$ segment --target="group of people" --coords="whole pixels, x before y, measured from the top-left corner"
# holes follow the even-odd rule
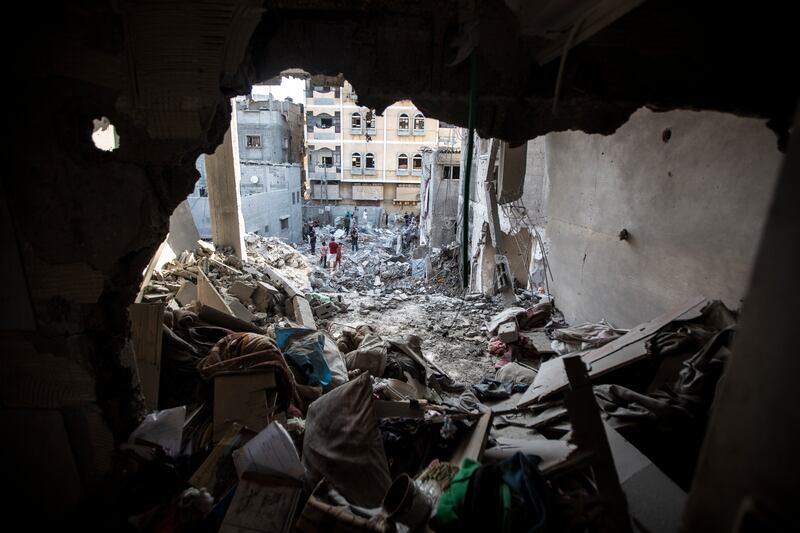
[[[331,237],[330,241],[321,240],[320,263],[323,268],[338,268],[341,264],[343,249],[342,243],[336,241],[335,237]],[[347,211],[343,219],[345,236],[350,239],[353,252],[357,252],[359,248],[358,213],[357,207],[355,213]],[[316,246],[319,223],[314,220],[304,224],[304,233],[303,238],[308,240],[312,255],[316,253]],[[392,215],[395,225],[402,225],[406,226],[419,224],[419,214],[412,214],[407,212],[401,216],[397,214]],[[388,228],[389,220],[389,213],[384,211],[381,216],[383,222]],[[366,227],[368,223],[368,214],[366,209],[363,209],[363,222]]]
[[[336,242],[335,237],[331,237],[330,242],[323,239],[321,242],[321,248],[320,263],[323,268],[338,268],[341,264],[343,249],[342,243]],[[308,239],[312,255],[316,253],[316,248],[318,229],[318,225],[313,222],[304,226],[304,239]],[[358,228],[354,226],[351,228],[347,222],[345,225],[346,234],[350,238],[353,252],[357,252],[359,248],[358,244],[359,236]]]

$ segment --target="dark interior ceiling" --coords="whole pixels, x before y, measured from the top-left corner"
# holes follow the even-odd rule
[[[466,126],[469,60],[451,65],[468,42],[474,45],[478,59],[478,128],[481,134],[519,142],[553,131],[577,129],[592,133],[612,134],[641,105],[657,109],[708,109],[770,119],[773,129],[786,133],[798,95],[798,81],[792,62],[794,20],[784,4],[761,10],[709,2],[648,0],[569,51],[565,62],[557,112],[552,109],[560,63],[558,57],[540,66],[536,59],[549,42],[528,33],[527,22],[500,0],[477,2],[450,1],[432,2],[266,2],[267,11],[255,33],[250,51],[252,80],[265,79],[286,68],[301,67],[310,72],[335,75],[340,72],[356,87],[361,102],[379,110],[399,99],[410,98],[427,113],[454,124]],[[559,19],[549,25],[559,28]]]

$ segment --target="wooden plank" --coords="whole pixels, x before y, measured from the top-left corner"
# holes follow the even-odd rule
[[[158,392],[159,388],[164,306],[163,303],[135,303],[129,306],[129,314],[131,322],[131,335],[142,391],[148,411],[158,410]]]
[[[167,241],[169,234],[166,239],[161,243],[145,269],[142,282],[140,288],[134,303],[138,303],[142,301],[144,293],[144,289],[149,283],[157,264],[159,261],[162,254],[168,246]]]
[[[581,452],[592,453],[591,464],[595,482],[603,507],[604,522],[599,529],[607,529],[611,531],[628,532],[632,530],[625,496],[622,490],[612,454],[598,406],[595,399],[592,386],[584,363],[580,356],[561,357],[569,383],[569,390],[565,395],[565,402],[573,429],[571,441],[576,444]]]
[[[197,272],[198,300],[202,305],[211,307],[235,317],[235,315],[219,293],[214,287],[200,268],[198,268]]]
[[[462,439],[452,456],[449,462],[458,466],[460,466],[464,458],[470,458],[476,461],[480,461],[482,456],[491,426],[493,412],[489,411],[481,414],[478,420],[467,434]]]

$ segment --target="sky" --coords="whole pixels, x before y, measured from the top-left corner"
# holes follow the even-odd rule
[[[290,96],[295,103],[304,103],[305,97],[305,82],[303,79],[283,77],[281,81],[281,85],[253,85],[252,92],[253,95],[266,95],[271,93],[275,99],[282,100]]]

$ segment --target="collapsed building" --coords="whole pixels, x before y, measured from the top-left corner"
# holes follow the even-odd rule
[[[119,457],[127,449],[162,475],[176,444],[153,438],[135,360],[144,350],[132,335],[130,306],[142,294],[142,275],[168,235],[170,217],[198,181],[194,163],[202,152],[219,158],[207,175],[214,244],[248,265],[237,181],[225,178],[231,165],[230,99],[289,68],[303,67],[323,87],[344,76],[357,88],[362,105],[378,109],[409,96],[425,115],[478,131],[480,149],[462,154],[477,161],[484,188],[465,196],[461,230],[474,244],[460,264],[476,290],[488,291],[503,255],[508,261],[501,293],[539,284],[511,259],[518,237],[540,222],[504,225],[495,203],[519,173],[519,145],[544,134],[544,174],[520,184],[525,210],[538,209],[524,197],[529,187],[548,188],[540,211],[547,221],[539,252],[519,254],[521,264],[548,255],[542,275],[569,323],[606,318],[633,329],[620,337],[609,328],[562,331],[560,340],[590,354],[542,361],[536,375],[554,376],[550,385],[531,383],[513,414],[524,408],[525,443],[505,441],[507,451],[530,443],[530,428],[550,427],[544,439],[556,452],[553,463],[539,468],[520,458],[515,470],[532,476],[569,469],[564,494],[597,494],[614,527],[657,506],[635,507],[636,482],[653,472],[648,460],[604,428],[593,404],[619,419],[621,404],[645,417],[652,411],[708,414],[691,441],[699,446],[691,475],[683,478],[685,497],[664,513],[685,531],[793,530],[794,460],[800,422],[788,405],[799,370],[794,345],[798,227],[797,135],[791,135],[799,88],[791,70],[792,22],[788,8],[752,9],[656,1],[620,3],[380,2],[357,7],[331,2],[224,1],[24,5],[19,19],[37,21],[14,47],[10,73],[23,97],[11,108],[10,167],[2,181],[4,258],[2,404],[11,508],[28,511],[31,522],[73,523],[108,531],[125,496],[136,495],[136,517],[179,496],[205,518],[222,495],[207,475],[196,477],[193,492],[185,484],[198,465],[176,463],[157,482],[125,487],[128,463]],[[380,367],[328,391],[303,413],[289,386],[264,405],[267,416],[285,412],[288,438],[271,423],[249,440],[255,446],[267,439],[289,453],[284,461],[263,463],[257,449],[242,446],[242,430],[234,426],[225,440],[244,460],[225,474],[243,490],[239,498],[258,493],[259,468],[296,478],[300,469],[290,451],[302,450],[302,468],[334,481],[311,488],[304,530],[314,530],[314,514],[331,512],[331,489],[358,507],[377,505],[400,473],[412,472],[420,483],[446,477],[451,484],[463,459],[487,461],[486,434],[493,416],[476,403],[440,404],[422,417],[415,402],[390,403],[417,394],[393,382],[376,392],[367,381],[370,373],[388,381],[428,366],[413,337],[391,346],[397,377]],[[603,391],[589,385],[609,361],[642,362],[652,353],[669,353],[700,373],[681,374],[668,384],[677,402],[615,383]],[[383,447],[356,422],[387,420],[398,414],[435,435],[466,435],[463,449],[448,449],[439,468],[429,462],[390,466],[382,454],[407,448],[401,432],[384,421]],[[549,294],[486,325],[494,341],[488,350],[523,362],[527,343],[518,336],[554,316]],[[341,335],[341,352],[389,357],[388,339],[366,343],[370,330]],[[266,341],[264,329],[252,347],[291,384],[281,359],[292,347]],[[741,320],[700,296],[665,313],[655,311],[698,290],[730,305],[744,298]],[[241,335],[205,355],[209,378],[227,363],[218,354],[244,347]],[[116,150],[99,151],[92,141],[94,124],[114,124]],[[613,484],[611,447],[637,459]],[[369,462],[372,492],[348,484],[347,474]],[[148,298],[155,303],[183,285],[158,277]],[[725,359],[724,381],[691,400],[703,376],[714,376]],[[277,490],[288,509],[298,505],[297,485]],[[191,420],[164,417],[161,421],[190,435]],[[295,299],[291,285],[277,282],[275,301]],[[189,249],[170,246],[180,263],[192,266]],[[435,379],[425,385],[441,396],[453,383]],[[390,401],[376,417],[373,392]],[[478,390],[490,395],[505,387],[487,381]],[[303,424],[308,440],[300,446],[291,440]],[[326,461],[326,443],[336,446],[338,461]],[[305,306],[299,307],[282,313],[297,321]],[[260,270],[246,281],[269,283]],[[575,467],[574,445],[586,461]],[[717,162],[708,173],[701,155]],[[495,152],[493,138],[510,143]],[[459,179],[468,184],[465,160]],[[338,433],[325,423],[340,420]]]

